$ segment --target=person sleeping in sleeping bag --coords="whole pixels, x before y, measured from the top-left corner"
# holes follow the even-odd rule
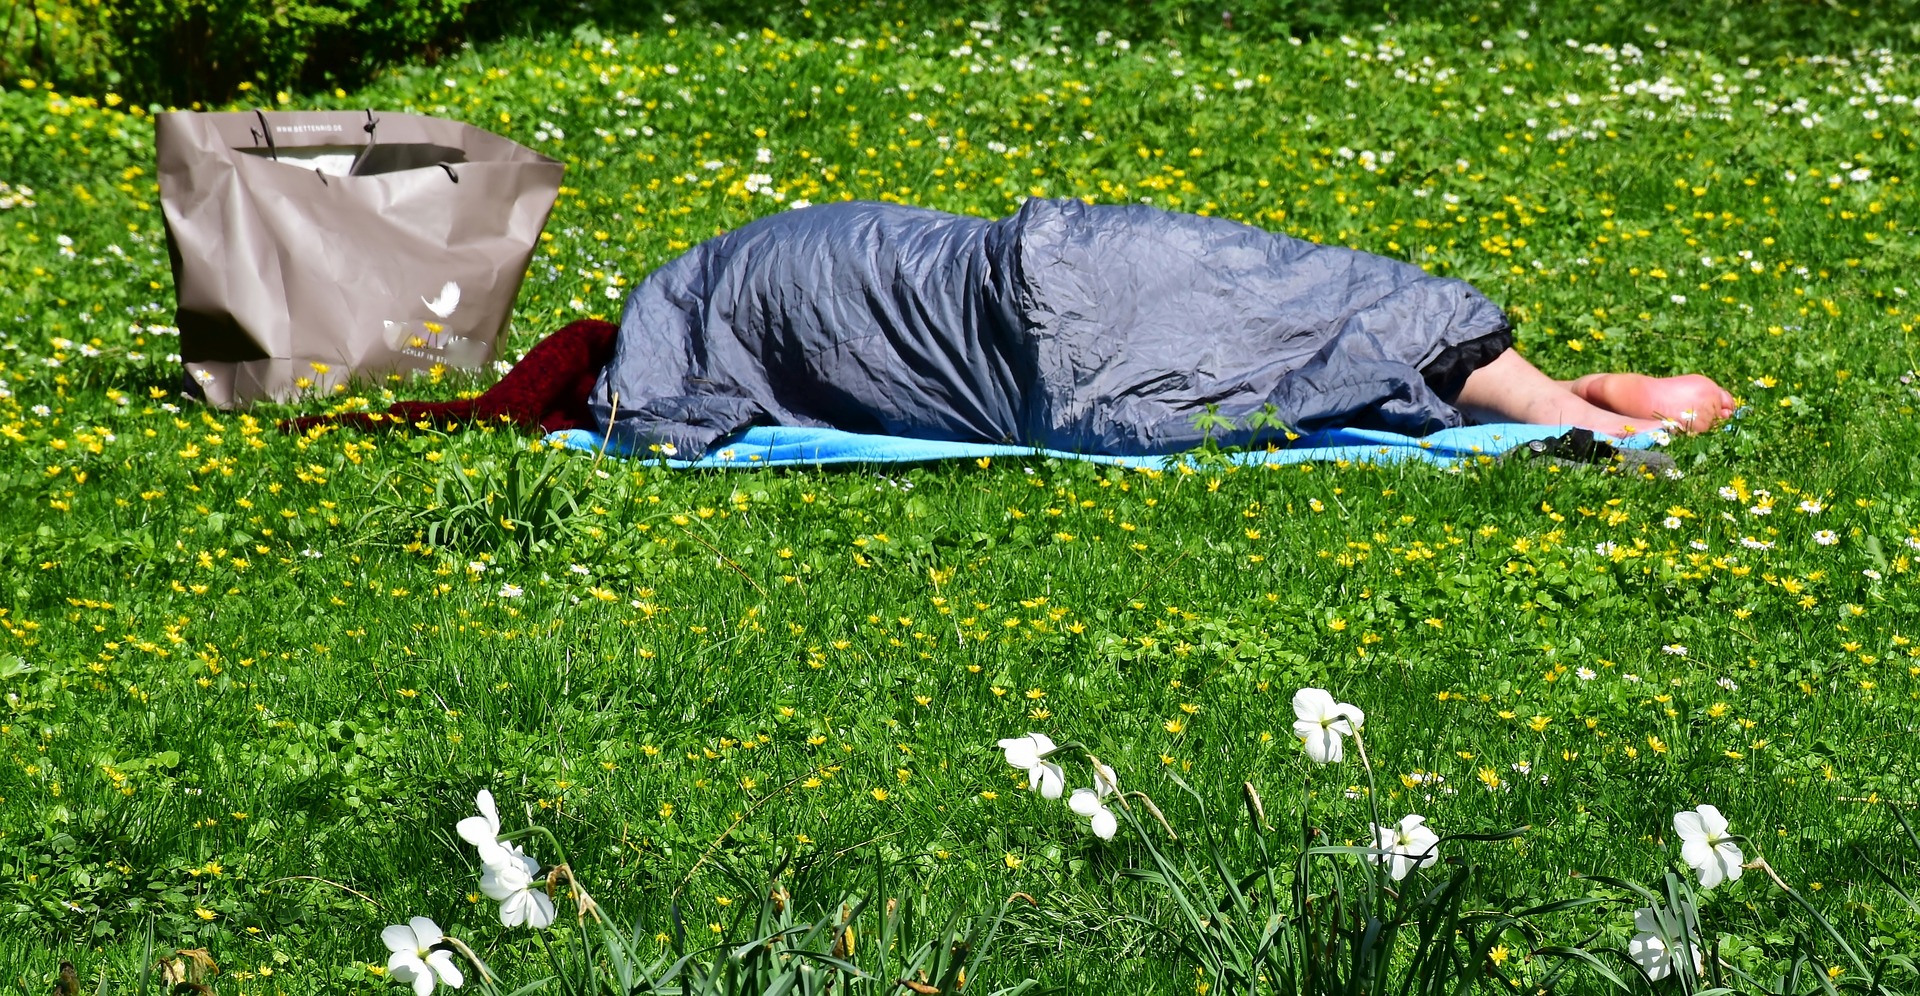
[[[631,449],[665,444],[691,456],[751,425],[813,426],[927,439],[1018,444],[1085,453],[1145,455],[1183,451],[1207,441],[1237,446],[1278,424],[1301,433],[1332,427],[1375,428],[1416,435],[1477,421],[1570,425],[1617,437],[1660,425],[1697,433],[1732,415],[1735,400],[1709,377],[1604,373],[1555,382],[1514,352],[1511,324],[1501,310],[1469,284],[1371,253],[1308,242],[1236,222],[1133,205],[1089,205],[1076,200],[1030,199],[1008,218],[984,219],[889,203],[845,202],[787,210],[706,241],[651,273],[628,296],[614,349],[587,399],[595,427]]]

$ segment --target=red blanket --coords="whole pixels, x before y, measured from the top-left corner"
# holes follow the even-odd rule
[[[282,432],[304,432],[314,426],[334,424],[369,430],[425,421],[443,429],[478,421],[506,420],[523,429],[547,432],[594,426],[586,400],[602,369],[613,355],[618,327],[610,322],[587,319],[571,323],[543,339],[495,385],[476,398],[446,402],[396,402],[383,413],[355,413],[298,417],[278,423]]]

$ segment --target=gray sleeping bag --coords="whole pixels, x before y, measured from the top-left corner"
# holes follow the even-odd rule
[[[1023,444],[1087,453],[1160,454],[1193,448],[1209,435],[1194,423],[1211,405],[1238,428],[1209,433],[1224,446],[1277,436],[1251,416],[1263,411],[1297,431],[1349,425],[1420,435],[1465,421],[1452,404],[1468,374],[1511,345],[1510,325],[1499,308],[1462,281],[1431,276],[1416,266],[1344,248],[1317,245],[1235,222],[1153,209],[1033,198],[1009,218],[990,220],[884,203],[850,202],[788,210],[705,242],[648,275],[627,300],[616,350],[589,399],[597,425],[627,445],[671,444],[689,458],[751,424],[814,426],[928,439]]]

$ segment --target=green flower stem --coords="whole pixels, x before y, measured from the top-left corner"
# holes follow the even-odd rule
[[[1372,861],[1370,854],[1368,863],[1371,869],[1373,886],[1371,903],[1376,918],[1385,919],[1387,896],[1395,894],[1391,882],[1391,869],[1387,861]],[[1373,828],[1382,826],[1373,769],[1360,728],[1355,727],[1353,734],[1358,755],[1367,780],[1369,809]],[[1376,842],[1373,838],[1375,831],[1370,830],[1368,843],[1371,848]]]

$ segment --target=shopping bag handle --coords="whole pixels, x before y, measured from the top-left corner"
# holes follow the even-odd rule
[[[271,129],[263,112],[255,108],[255,113],[259,122],[261,133],[273,159],[277,161],[277,148],[271,133]]]
[[[358,175],[358,169],[362,162],[373,147],[376,141],[376,132],[378,121],[372,114],[371,108],[365,110],[367,121],[362,127],[367,136],[367,142],[355,156],[348,170],[348,176]]]

